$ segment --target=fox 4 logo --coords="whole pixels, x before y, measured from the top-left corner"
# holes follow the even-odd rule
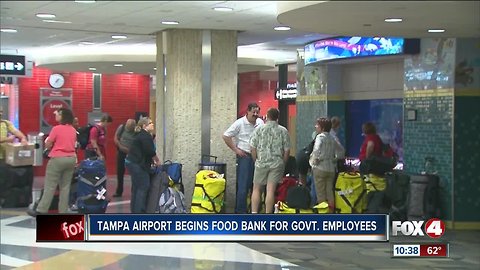
[[[404,221],[406,222],[398,221],[392,221],[392,235],[396,236],[400,233],[406,236],[425,236],[425,234],[432,238],[440,238],[445,232],[445,223],[439,219],[434,218],[427,221],[426,223],[423,221]],[[424,230],[422,228],[424,223],[425,223]]]

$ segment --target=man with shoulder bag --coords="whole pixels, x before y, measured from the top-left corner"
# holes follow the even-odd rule
[[[136,122],[135,119],[128,119],[125,123],[120,125],[117,129],[114,138],[114,142],[117,147],[117,186],[116,191],[113,197],[121,197],[123,192],[124,179],[125,169],[125,159],[129,151],[129,149],[134,139]]]

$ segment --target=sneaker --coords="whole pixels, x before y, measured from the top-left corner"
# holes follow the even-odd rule
[[[37,211],[29,208],[27,211],[27,214],[33,217],[34,217],[38,216],[36,215],[39,214]]]

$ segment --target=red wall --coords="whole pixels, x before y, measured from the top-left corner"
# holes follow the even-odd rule
[[[267,110],[271,107],[278,108],[278,101],[274,99],[274,93],[277,86],[277,81],[265,80],[260,79],[260,72],[248,72],[244,73],[239,73],[239,97],[238,118],[246,114],[248,104],[252,102],[256,102],[261,108],[260,115],[265,116]]]
[[[113,119],[113,123],[108,127],[107,136],[107,170],[108,174],[115,174],[116,170],[116,151],[113,140],[113,137],[116,127],[127,120],[127,118],[135,118],[135,111],[149,111],[150,80],[148,75],[122,74],[111,75],[105,74],[102,77],[102,94],[101,98],[102,102],[101,106],[103,112],[109,113]],[[48,77],[53,72],[49,69],[34,67],[32,78],[19,78],[19,120],[20,130],[26,134],[30,132],[38,132],[40,128],[40,88],[50,88],[48,81]],[[72,105],[74,114],[79,118],[80,125],[83,126],[87,124],[88,112],[92,111],[93,81],[93,74],[82,72],[61,72],[65,78],[65,83],[64,88],[69,88],[73,89]],[[44,167],[35,167],[35,175],[39,176],[44,176],[46,162],[44,162]],[[83,155],[81,152],[79,159],[83,159]]]
[[[239,102],[238,113],[237,117],[240,117],[246,114],[248,104],[252,102],[256,102],[261,108],[261,115],[264,117],[269,107],[278,108],[278,101],[274,97],[275,89],[276,91],[278,81],[274,80],[262,79],[260,73],[261,72],[247,72],[239,74]],[[291,105],[288,112],[289,116],[296,116],[296,105]],[[294,83],[294,81],[290,81],[287,83]]]

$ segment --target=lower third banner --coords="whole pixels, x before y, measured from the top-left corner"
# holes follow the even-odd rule
[[[354,214],[344,215],[329,214],[325,215],[268,215],[264,214],[252,215],[235,215],[231,214],[211,215],[207,214],[197,215],[184,214],[180,215],[169,214],[145,215],[138,215],[134,214],[128,215],[106,214],[108,215],[88,215],[85,241],[388,241],[388,215],[358,215]]]

